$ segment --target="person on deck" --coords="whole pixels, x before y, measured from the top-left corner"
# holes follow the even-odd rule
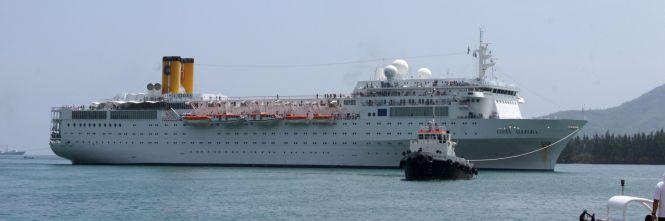
[[[654,220],[665,221],[665,206],[660,202],[664,193],[665,193],[665,173],[664,173],[661,181],[656,184],[656,189],[654,193],[652,209],[651,216]]]

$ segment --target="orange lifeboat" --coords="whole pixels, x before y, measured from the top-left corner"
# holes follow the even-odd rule
[[[333,115],[329,114],[320,114],[316,113],[318,114],[314,114],[313,118],[312,118],[315,123],[320,124],[331,124],[334,118]]]
[[[307,115],[293,114],[289,114],[284,118],[288,124],[306,124],[308,120],[308,119]]]
[[[211,126],[212,121],[210,116],[189,115],[188,115],[184,115],[182,118],[185,123],[185,125],[196,126]]]

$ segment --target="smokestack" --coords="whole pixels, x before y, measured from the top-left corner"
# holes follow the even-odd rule
[[[169,87],[169,93],[174,94],[178,94],[180,91],[181,81],[180,83],[181,77],[181,72],[182,66],[181,61],[181,57],[177,56],[173,56],[172,58],[171,56],[170,66]]]
[[[193,94],[194,82],[194,59],[192,58],[182,58],[182,62],[184,67],[184,72],[182,78],[182,84],[185,90],[185,93],[189,94]]]
[[[170,63],[171,57],[167,56],[165,56],[163,57],[162,66],[162,84],[161,93],[164,94],[168,93],[169,91],[169,79],[171,71],[170,68]]]

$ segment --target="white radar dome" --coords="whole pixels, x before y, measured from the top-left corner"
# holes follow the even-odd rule
[[[405,60],[401,59],[397,59],[393,61],[392,65],[396,67],[398,71],[396,77],[400,79],[403,79],[406,75],[408,73],[409,67],[408,63]]]
[[[431,78],[432,74],[431,70],[430,70],[427,68],[422,68],[418,69],[416,74],[418,79],[427,79]]]
[[[393,65],[389,65],[384,68],[384,74],[387,80],[391,81],[392,80],[393,80],[398,73],[398,68]]]

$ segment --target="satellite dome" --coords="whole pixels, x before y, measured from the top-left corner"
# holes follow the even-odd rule
[[[154,85],[152,83],[148,83],[147,86],[147,90],[150,91],[154,89]]]
[[[388,81],[393,80],[398,73],[398,68],[393,65],[389,65],[384,68],[384,74]]]
[[[418,79],[427,79],[431,78],[432,74],[431,70],[430,70],[427,68],[422,68],[418,69],[416,74]]]
[[[396,77],[400,79],[404,78],[408,72],[409,68],[409,66],[407,62],[405,60],[401,59],[397,59],[393,61],[392,65],[396,67],[398,71]]]

